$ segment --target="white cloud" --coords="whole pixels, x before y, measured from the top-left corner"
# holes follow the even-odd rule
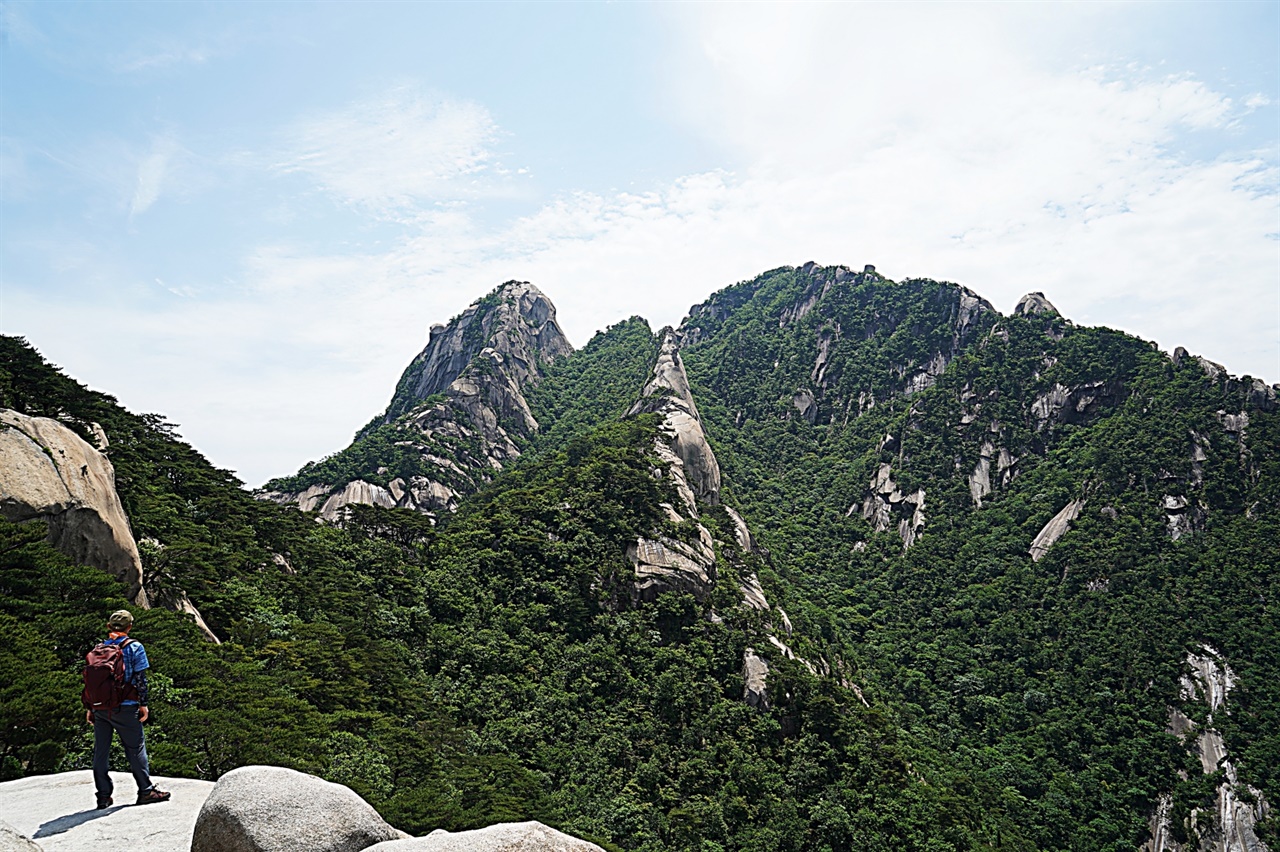
[[[176,154],[181,153],[181,147],[172,136],[164,135],[153,140],[150,152],[142,158],[138,165],[135,187],[130,205],[130,218],[139,215],[151,207],[160,197],[171,162]]]
[[[1005,5],[817,4],[785,7],[673,7],[667,96],[690,127],[725,156],[725,169],[680,177],[641,193],[561,194],[530,215],[491,228],[481,225],[473,202],[505,189],[492,148],[500,131],[484,107],[425,96],[410,88],[292,125],[278,171],[304,176],[356,211],[407,223],[391,246],[321,253],[282,241],[260,246],[247,257],[237,291],[171,300],[158,312],[71,305],[23,328],[36,341],[56,338],[56,327],[111,327],[115,338],[138,342],[104,351],[87,340],[50,354],[69,366],[95,364],[93,380],[136,408],[165,410],[219,464],[236,467],[254,485],[337,449],[388,400],[399,372],[425,341],[426,331],[505,279],[532,280],[558,304],[562,324],[579,346],[596,330],[636,313],[657,325],[679,322],[689,306],[724,286],[786,263],[872,263],[891,278],[926,276],[966,283],[1007,313],[1024,292],[1040,290],[1077,322],[1120,327],[1171,348],[1179,344],[1241,372],[1280,382],[1280,256],[1276,151],[1233,150],[1234,127],[1266,104],[1253,97],[1239,103],[1193,78],[1122,66],[1049,61],[1112,8],[1048,6],[1047,21]],[[173,157],[161,162],[151,201],[140,172],[134,202],[151,204],[172,178]],[[1182,144],[1194,136],[1217,154],[1187,156]]]
[[[151,51],[115,57],[109,61],[113,70],[123,73],[168,69],[178,65],[197,65],[206,63],[215,53],[209,48],[204,46],[192,47],[180,45],[171,45]]]
[[[427,98],[411,86],[401,86],[380,97],[301,122],[289,132],[288,151],[276,167],[283,173],[304,173],[338,200],[381,216],[396,215],[437,200],[476,197],[493,188],[484,174],[494,169],[495,161],[491,146],[497,135],[497,125],[484,107],[465,101]]]

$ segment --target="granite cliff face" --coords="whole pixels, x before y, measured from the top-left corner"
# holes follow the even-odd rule
[[[473,304],[447,325],[432,326],[428,345],[415,357],[399,380],[395,394],[384,417],[385,423],[409,412],[430,396],[447,391],[471,366],[477,355],[487,348],[498,354],[507,385],[518,394],[520,389],[538,378],[539,366],[574,351],[556,322],[556,308],[535,285],[512,281],[504,284],[489,295]]]
[[[573,351],[557,323],[554,304],[534,285],[512,281],[501,286],[445,325],[432,326],[428,344],[403,373],[386,413],[362,432],[347,452],[354,460],[343,466],[343,453],[337,454],[337,471],[303,469],[299,475],[270,483],[260,497],[317,513],[325,520],[338,520],[347,506],[360,504],[414,510],[433,516],[456,510],[460,497],[473,493],[521,454],[520,444],[540,430],[524,392],[539,379],[543,366]],[[401,462],[394,471],[381,463],[367,464],[367,447],[378,439],[391,444]]]
[[[676,589],[688,591],[705,598],[714,584],[716,555],[711,534],[699,520],[698,500],[713,504],[719,501],[720,469],[703,429],[678,350],[678,339],[674,330],[667,328],[661,334],[662,340],[652,376],[628,414],[655,413],[663,418],[654,450],[664,462],[678,497],[677,505],[662,505],[673,524],[692,523],[697,536],[691,542],[664,536],[638,539],[628,550],[628,556],[635,567],[635,594],[641,600],[653,600],[660,592]]]
[[[73,560],[103,570],[124,582],[131,600],[142,608],[150,605],[142,583],[142,567],[138,549],[115,487],[115,471],[108,458],[58,421],[41,417],[30,417],[14,411],[0,409],[0,511],[9,522],[43,520],[49,525],[49,543]]]
[[[1206,852],[1266,852],[1267,847],[1257,836],[1257,824],[1270,814],[1271,806],[1262,792],[1239,781],[1236,767],[1227,752],[1222,735],[1214,726],[1214,714],[1228,714],[1228,697],[1238,682],[1235,674],[1219,652],[1209,645],[1188,653],[1185,662],[1187,673],[1182,678],[1181,699],[1188,704],[1201,704],[1208,709],[1205,725],[1199,725],[1178,707],[1170,707],[1168,732],[1181,738],[1187,750],[1197,756],[1204,775],[1222,772],[1223,778],[1216,790],[1215,809],[1193,809],[1178,833],[1172,822],[1173,798],[1169,793],[1161,794],[1150,820],[1150,837],[1141,852],[1180,852],[1191,847]]]

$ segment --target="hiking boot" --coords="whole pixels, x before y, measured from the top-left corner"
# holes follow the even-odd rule
[[[100,797],[96,801],[96,809],[102,810],[110,807],[113,803],[113,799],[109,796],[104,798]]]
[[[140,805],[167,801],[171,798],[171,793],[162,791],[154,787],[145,793],[139,793],[136,804]]]

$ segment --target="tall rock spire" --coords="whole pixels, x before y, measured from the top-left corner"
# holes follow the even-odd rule
[[[677,333],[669,327],[663,330],[661,344],[652,376],[642,392],[642,396],[632,407],[628,414],[653,413],[664,415],[663,427],[667,446],[679,462],[678,468],[672,471],[690,491],[693,497],[709,503],[718,503],[721,481],[719,465],[707,440],[679,353],[679,345]],[[688,498],[689,507],[696,518],[696,502]]]

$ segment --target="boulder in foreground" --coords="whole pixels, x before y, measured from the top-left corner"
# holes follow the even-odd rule
[[[190,852],[292,852],[303,849],[313,852],[358,852],[374,844],[408,837],[385,822],[370,805],[347,787],[279,766],[244,766],[225,774],[217,783],[198,815]]]

